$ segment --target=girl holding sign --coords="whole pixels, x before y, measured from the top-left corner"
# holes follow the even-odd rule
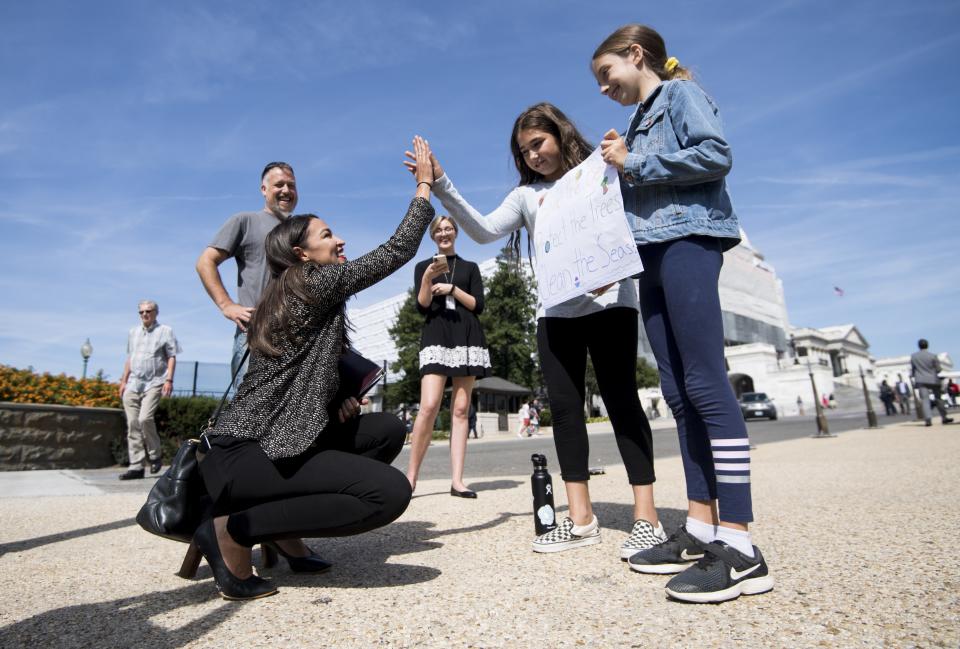
[[[595,51],[591,64],[602,94],[625,106],[636,106],[623,138],[611,129],[601,144],[604,160],[621,170],[624,202],[644,268],[639,280],[639,298],[645,329],[658,363],[662,390],[677,422],[689,502],[687,522],[665,543],[630,557],[630,567],[640,572],[662,574],[680,572],[665,586],[670,596],[692,602],[715,602],[771,590],[774,583],[759,549],[752,544],[747,524],[753,520],[750,484],[749,442],[744,421],[726,374],[723,331],[718,285],[723,252],[739,243],[739,227],[724,181],[732,162],[730,148],[723,135],[717,107],[676,58],[668,57],[662,36],[647,26],[630,24],[611,34]]]
[[[600,528],[589,497],[588,441],[584,411],[587,353],[592,359],[602,399],[607,407],[634,496],[634,523],[632,532],[620,550],[621,559],[667,540],[654,506],[653,487],[654,479],[652,434],[636,390],[636,353],[624,353],[623,335],[636,350],[638,331],[638,302],[634,281],[627,279],[592,294],[581,295],[546,310],[538,304],[537,335],[539,357],[551,405],[554,439],[569,506],[569,515],[554,530],[533,540],[534,552],[555,552],[600,543]],[[435,155],[431,159],[435,176],[434,193],[465,232],[478,243],[489,243],[510,234],[519,259],[519,228],[525,227],[529,238],[533,238],[538,208],[552,184],[591,155],[592,147],[560,110],[547,102],[529,107],[516,120],[509,140],[520,182],[497,208],[485,216],[471,206],[444,173]],[[415,174],[415,162],[404,163]]]

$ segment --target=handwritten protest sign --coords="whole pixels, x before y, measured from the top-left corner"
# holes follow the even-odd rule
[[[641,272],[643,268],[633,237],[627,223],[616,169],[603,161],[598,147],[586,160],[563,176],[546,193],[538,210],[534,238],[539,298],[546,309],[569,299]]]

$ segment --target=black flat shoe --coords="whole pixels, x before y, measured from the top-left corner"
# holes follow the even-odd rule
[[[155,474],[159,472],[162,467],[162,460],[160,459],[150,461],[150,473]]]
[[[331,568],[333,564],[321,558],[310,550],[311,554],[305,557],[297,557],[290,555],[283,550],[279,545],[274,542],[267,541],[262,543],[261,546],[267,546],[280,555],[284,557],[292,571],[296,573],[322,573],[327,571]]]
[[[231,600],[243,600],[256,599],[276,594],[278,590],[271,582],[254,575],[244,579],[240,579],[233,575],[223,560],[219,547],[212,519],[208,519],[197,528],[193,538],[194,543],[206,559],[213,573],[217,587],[224,599]]]
[[[144,479],[144,473],[143,469],[137,470],[131,469],[122,474],[118,476],[119,480]]]
[[[469,490],[459,491],[451,487],[449,495],[462,498],[474,499],[478,498],[476,492]]]

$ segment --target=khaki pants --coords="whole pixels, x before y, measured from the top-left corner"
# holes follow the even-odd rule
[[[123,403],[128,425],[128,444],[130,468],[134,470],[142,468],[147,458],[152,461],[161,459],[161,446],[154,419],[154,415],[160,399],[162,386],[157,386],[140,393],[125,390],[123,397]]]

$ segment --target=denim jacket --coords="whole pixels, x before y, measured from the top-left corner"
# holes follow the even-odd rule
[[[638,245],[657,243],[693,235],[705,235],[720,238],[723,250],[731,248],[740,241],[738,220],[733,210],[724,179],[733,164],[731,150],[723,135],[716,105],[695,82],[683,80],[665,81],[644,100],[631,117],[624,139],[628,152],[624,165],[622,191],[625,209]]]

